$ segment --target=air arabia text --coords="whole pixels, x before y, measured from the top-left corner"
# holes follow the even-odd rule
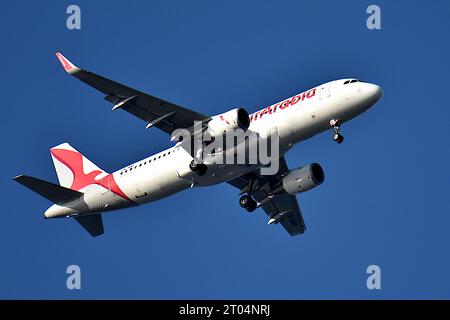
[[[266,114],[272,114],[277,112],[277,110],[283,110],[300,102],[306,100],[304,99],[309,99],[315,96],[316,92],[316,88],[311,89],[311,90],[301,93],[283,101],[258,111],[250,115],[250,121],[255,121],[261,118]]]

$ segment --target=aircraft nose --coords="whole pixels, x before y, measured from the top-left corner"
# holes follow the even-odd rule
[[[366,86],[366,90],[367,94],[371,100],[375,103],[381,99],[384,93],[382,88],[379,86],[375,84],[367,83]]]

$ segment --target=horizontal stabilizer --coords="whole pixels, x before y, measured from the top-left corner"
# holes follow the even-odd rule
[[[35,192],[49,200],[54,203],[60,205],[72,201],[81,197],[83,193],[60,186],[52,183],[29,176],[25,175],[21,175],[14,178],[14,180]]]
[[[92,215],[82,216],[75,217],[75,219],[92,237],[96,237],[103,234],[104,232],[102,218],[101,214],[96,214]]]

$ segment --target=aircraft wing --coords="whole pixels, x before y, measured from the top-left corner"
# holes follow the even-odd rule
[[[283,156],[280,160],[280,167],[277,174],[270,176],[259,175],[256,171],[231,180],[227,182],[237,188],[241,189],[241,193],[247,193],[253,197],[258,202],[262,203],[261,206],[269,217],[269,224],[281,224],[291,236],[302,234],[306,229],[304,221],[295,195],[290,195],[284,192],[270,197],[273,191],[279,183],[281,178],[288,172],[288,166]]]
[[[113,104],[113,110],[122,109],[147,122],[147,128],[154,126],[169,134],[171,134],[175,129],[192,127],[195,121],[204,121],[211,118],[210,117],[182,107],[172,103],[131,88],[91,72],[78,68],[60,53],[55,53],[66,72],[105,94],[105,100]]]

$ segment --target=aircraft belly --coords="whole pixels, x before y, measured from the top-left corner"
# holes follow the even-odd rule
[[[91,185],[92,189],[87,191],[83,197],[83,203],[89,207],[89,212],[98,212],[112,210],[132,205],[129,200],[123,198],[119,196],[113,192],[102,187],[101,186]]]
[[[169,196],[190,187],[191,182],[178,177],[175,167],[168,165],[166,166],[159,166],[146,171],[147,172],[139,177],[135,184],[135,190],[132,196],[132,200],[139,204],[158,200]]]
[[[54,205],[49,208],[46,213],[46,217],[49,218],[72,216],[102,212],[120,209],[134,205],[134,203],[117,195],[111,191],[97,185],[90,185],[82,189],[83,196],[80,198],[62,205]]]
[[[225,182],[233,179],[240,176],[258,169],[261,165],[250,165],[228,164],[212,164],[208,166],[208,172],[203,176],[195,178],[195,185],[200,186],[208,186],[217,184]]]

